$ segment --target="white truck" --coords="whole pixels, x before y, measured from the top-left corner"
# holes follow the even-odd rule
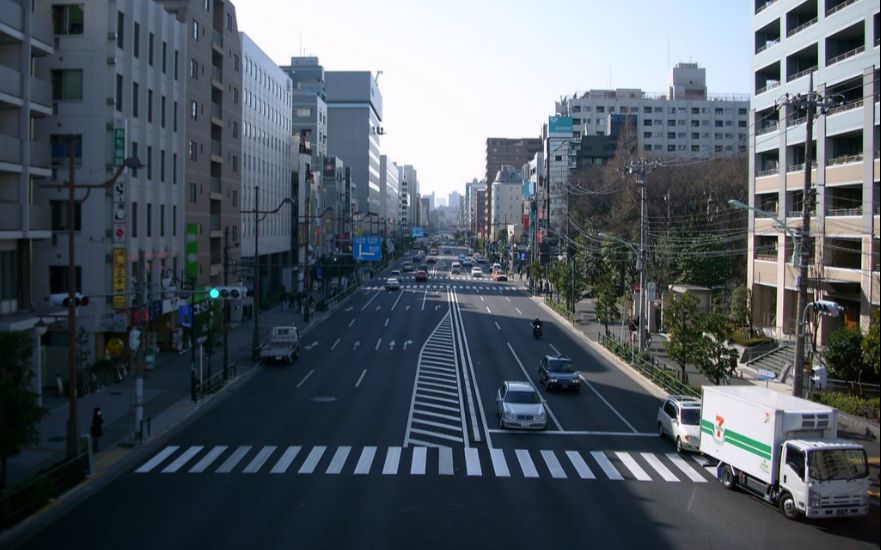
[[[869,507],[867,493],[870,484],[866,453],[863,447],[855,443],[837,439],[837,409],[756,386],[704,386],[701,413],[700,451],[705,455],[717,460],[717,477],[727,489],[741,488],[757,495],[777,506],[786,518],[793,519],[803,515],[808,518],[829,518],[867,515]]]
[[[274,363],[291,364],[299,355],[299,336],[298,331],[295,325],[273,326],[271,333],[270,342],[260,347],[260,360],[267,363]]]

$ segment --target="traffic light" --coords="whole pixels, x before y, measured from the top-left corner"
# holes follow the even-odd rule
[[[70,302],[68,293],[58,293],[52,294],[46,299],[53,305],[59,307],[69,307]],[[77,292],[75,295],[75,306],[85,306],[89,305],[89,297]]]
[[[826,300],[819,300],[813,303],[813,307],[819,314],[831,317],[837,317],[844,311],[844,307],[835,302]]]
[[[240,286],[221,286],[219,287],[214,287],[210,288],[208,294],[211,299],[236,300],[252,294],[246,287]]]

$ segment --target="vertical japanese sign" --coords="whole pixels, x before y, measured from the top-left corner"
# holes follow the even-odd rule
[[[125,157],[125,128],[114,128],[113,133],[113,164],[116,169],[123,165]]]
[[[198,257],[198,224],[187,224],[186,231],[186,242],[185,246],[186,260],[186,274],[188,279],[197,281],[199,268]]]
[[[115,309],[125,309],[127,306],[127,296],[124,294],[127,290],[127,272],[126,268],[127,260],[126,248],[114,248],[112,251],[112,289],[114,294],[113,299],[113,305]]]

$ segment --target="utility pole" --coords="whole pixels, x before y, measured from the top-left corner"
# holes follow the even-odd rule
[[[305,199],[305,227],[306,225],[304,253],[303,292],[303,317],[304,323],[310,323],[310,318],[309,306],[311,281],[309,279],[309,260],[311,240],[310,207],[310,193],[307,192]]]
[[[637,343],[639,353],[644,352],[645,340],[645,334],[644,305],[646,294],[645,290],[646,254],[646,215],[645,192],[645,177],[658,166],[658,162],[651,162],[640,159],[628,165],[628,173],[636,175],[637,184],[640,189],[640,240],[637,265],[639,274],[638,332]]]
[[[253,268],[254,284],[253,309],[252,360],[256,361],[258,357],[260,343],[259,330],[259,313],[260,291],[259,262],[259,216],[260,212],[259,203],[259,186],[255,185],[254,192],[254,249]]]
[[[142,352],[148,343],[144,329],[144,316],[149,310],[149,306],[146,293],[146,262],[144,249],[138,249],[138,261],[137,302],[140,313],[138,321],[138,327],[142,340],[137,350],[131,352],[134,357],[134,399],[133,422],[133,441],[143,440],[142,428],[144,412],[144,378]]]
[[[806,94],[799,94],[791,97],[787,94],[784,101],[785,105],[805,108],[806,114],[805,160],[805,171],[802,192],[802,224],[799,240],[799,270],[796,282],[798,294],[796,310],[797,330],[794,357],[794,366],[792,395],[798,397],[803,396],[803,382],[805,362],[805,342],[806,316],[798,314],[808,305],[808,264],[810,260],[810,249],[813,244],[810,239],[810,219],[815,198],[811,183],[811,172],[813,167],[812,154],[813,119],[815,114],[822,115],[834,104],[833,98],[823,96],[813,91],[813,72],[809,76],[808,90]]]
[[[229,364],[229,341],[228,337],[230,312],[229,301],[223,299],[223,380],[225,384],[228,380]],[[228,286],[229,254],[229,228],[227,225],[224,229],[223,260],[223,282],[224,286]]]

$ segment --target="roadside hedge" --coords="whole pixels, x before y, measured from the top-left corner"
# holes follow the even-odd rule
[[[877,397],[870,398],[851,395],[845,393],[826,391],[819,391],[811,394],[811,399],[817,402],[834,407],[847,414],[867,418],[877,423],[881,417],[881,398]]]

